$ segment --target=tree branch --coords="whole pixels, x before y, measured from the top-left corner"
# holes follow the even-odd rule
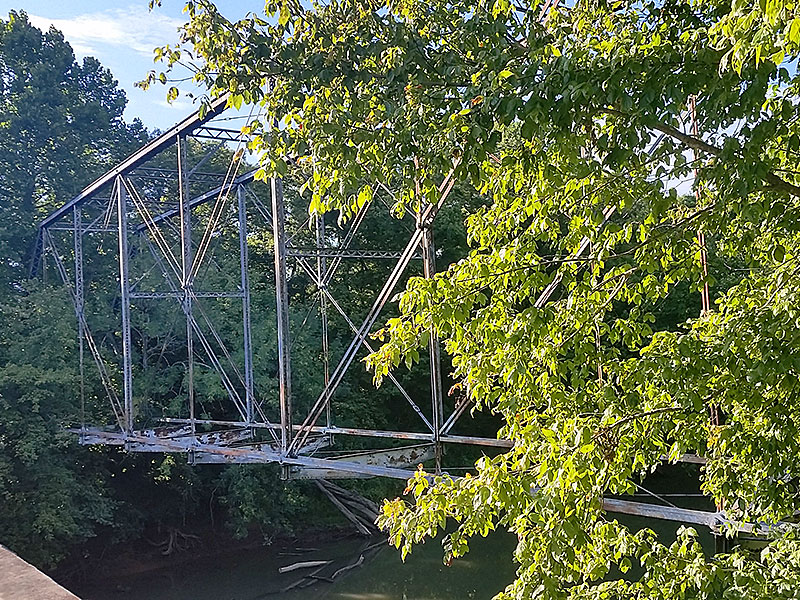
[[[610,430],[619,427],[635,420],[670,412],[676,412],[684,410],[686,408],[678,406],[679,407],[666,407],[652,410],[628,416],[618,420],[606,426],[602,429]]]
[[[720,157],[722,153],[722,149],[693,136],[685,133],[674,127],[652,119],[647,125],[658,131],[683,143],[691,149],[697,150],[716,157]],[[772,171],[768,171],[763,180],[773,189],[785,192],[792,195],[800,197],[800,186],[795,185],[781,178]],[[604,108],[602,112],[622,117],[631,118],[633,115],[611,108]]]

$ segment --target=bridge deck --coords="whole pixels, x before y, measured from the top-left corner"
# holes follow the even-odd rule
[[[43,573],[4,547],[0,545],[0,600],[80,600],[75,595],[65,589]]]

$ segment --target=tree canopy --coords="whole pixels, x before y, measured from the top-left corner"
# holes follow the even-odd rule
[[[90,57],[78,63],[69,45],[55,28],[44,33],[31,25],[25,13],[11,12],[6,20],[0,19],[0,250],[0,489],[0,536],[8,546],[41,565],[52,564],[66,553],[68,546],[90,538],[101,528],[112,525],[117,504],[109,495],[110,474],[100,452],[78,457],[73,438],[63,428],[76,422],[79,408],[74,329],[62,316],[75,313],[65,296],[27,279],[29,254],[34,242],[36,221],[60,202],[64,202],[100,172],[147,139],[141,122],[127,124],[121,119],[126,97],[108,71]]]
[[[5,279],[13,272],[17,281],[27,271],[26,258],[31,228],[36,218],[74,195],[89,179],[147,139],[142,124],[138,120],[127,126],[121,117],[127,100],[109,71],[91,56],[77,63],[72,49],[57,29],[43,32],[31,25],[25,13],[11,12],[7,21],[0,21],[0,193],[2,222],[0,239],[7,250],[0,268],[12,270],[1,275]]]
[[[230,92],[232,104],[261,102],[268,116],[251,128],[264,134],[253,144],[263,155],[264,175],[285,174],[287,158],[314,164],[307,183],[312,211],[352,207],[369,199],[376,180],[402,190],[397,209],[438,200],[437,187],[449,172],[490,201],[467,218],[470,253],[434,279],[412,279],[400,301],[401,314],[379,332],[385,344],[368,360],[378,379],[420,349],[431,328],[441,337],[453,363],[453,376],[477,407],[503,415],[502,435],[515,442],[509,453],[479,463],[476,477],[417,477],[409,489],[415,500],[386,502],[381,523],[402,550],[456,521],[446,546],[448,560],[466,553],[469,537],[503,526],[518,533],[518,578],[500,598],[794,598],[800,578],[800,548],[793,525],[771,528],[771,541],[759,554],[740,549],[705,557],[692,530],[682,529],[673,544],[662,542],[650,530],[630,531],[602,510],[603,495],[631,493],[636,478],[689,452],[707,457],[701,486],[734,524],[786,522],[800,507],[800,402],[798,246],[800,111],[796,63],[800,49],[800,23],[794,3],[778,0],[752,4],[719,0],[648,2],[580,0],[567,4],[534,1],[334,0],[304,8],[295,2],[266,2],[266,14],[230,22],[207,0],[186,2],[189,19],[179,44],[156,51],[170,65],[189,57],[212,96]],[[656,318],[664,302],[710,284],[714,303],[701,315],[687,312],[671,322]],[[706,276],[704,254],[714,268]]]

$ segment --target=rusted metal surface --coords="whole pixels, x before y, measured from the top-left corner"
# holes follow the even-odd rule
[[[723,510],[713,512],[688,509],[671,506],[665,506],[614,498],[603,498],[603,508],[606,512],[625,514],[646,518],[671,521],[691,525],[698,525],[707,527],[717,534],[725,530],[731,530],[741,533],[765,536],[786,526],[786,523],[779,523],[772,525],[765,524],[739,523],[729,518]]]
[[[492,447],[505,449],[509,449],[513,447],[513,442],[506,439],[499,439],[474,436],[444,435],[439,438],[442,442],[447,443],[473,445]]]
[[[435,446],[431,444],[422,444],[386,450],[365,451],[327,458],[330,462],[330,467],[326,469],[302,467],[298,466],[292,469],[292,476],[301,479],[337,479],[353,477],[352,473],[338,470],[336,464],[342,461],[359,464],[408,469],[412,469],[421,463],[435,458]]]
[[[135,445],[159,447],[158,452],[191,452],[194,462],[235,463],[276,463],[288,466],[304,466],[322,468],[328,468],[333,464],[337,471],[406,480],[410,475],[408,470],[346,460],[338,460],[333,463],[330,459],[305,456],[287,456],[265,444],[258,444],[241,447],[228,447],[217,444],[201,443],[192,439],[191,445],[187,448],[185,439],[154,439],[139,435],[129,435],[124,432],[105,432],[99,431],[92,434],[96,442],[87,443],[123,444],[129,447]]]
[[[625,514],[648,518],[673,521],[693,525],[702,525],[712,528],[717,528],[725,521],[724,516],[719,513],[656,505],[648,503],[617,499],[604,498],[602,507],[608,512]]]

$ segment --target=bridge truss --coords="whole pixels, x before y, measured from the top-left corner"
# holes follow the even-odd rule
[[[454,186],[452,173],[442,179],[439,202],[414,213],[403,248],[358,247],[352,243],[368,212],[389,209],[387,197],[366,204],[333,236],[326,229],[325,218],[314,215],[304,220],[287,208],[282,179],[261,183],[241,159],[242,132],[225,125],[226,99],[218,99],[203,117],[196,112],[109,171],[40,223],[33,264],[34,274],[55,270],[74,301],[82,378],[92,362],[113,413],[114,425],[76,428],[82,444],[117,444],[132,452],[182,452],[194,463],[279,463],[286,477],[379,476],[408,479],[408,468],[430,459],[439,473],[443,467],[443,444],[458,444],[508,448],[508,441],[452,433],[466,407],[465,402],[445,412],[438,339],[431,337],[427,362],[429,390],[410,390],[394,375],[389,376],[399,402],[404,403],[420,427],[410,431],[377,430],[365,426],[337,427],[331,401],[349,373],[359,364],[358,354],[374,350],[368,336],[414,262],[422,275],[430,278],[435,271],[434,218]],[[165,302],[181,315],[185,353],[181,391],[172,414],[146,415],[147,398],[138,397],[134,378],[144,370],[133,366],[142,352],[132,340],[132,316],[142,305]],[[258,283],[274,292],[274,342],[278,389],[260,391],[254,368],[254,344],[249,227],[255,219],[272,233],[271,239],[258,241],[271,247],[275,281]],[[302,273],[316,288],[321,385],[317,397],[301,406],[292,391],[292,361],[295,351],[290,288],[292,276]],[[383,283],[362,318],[354,317],[332,291],[330,283],[347,260],[385,271]],[[106,257],[105,266],[116,278],[112,310],[102,316],[86,307],[100,283],[85,274],[87,252]],[[237,304],[241,320],[236,337],[226,339],[216,321],[215,303]],[[386,447],[339,453],[331,450],[336,435],[382,440]],[[331,316],[348,325],[353,337],[333,362],[328,329]],[[118,319],[118,339],[110,352],[93,333],[93,321]],[[198,398],[197,378],[213,373],[224,400]],[[213,246],[221,244],[227,232],[227,252],[238,254],[235,272],[225,271],[214,257]],[[202,170],[224,148],[235,157],[225,175]],[[190,164],[188,149],[191,139],[205,142],[206,153]]]

